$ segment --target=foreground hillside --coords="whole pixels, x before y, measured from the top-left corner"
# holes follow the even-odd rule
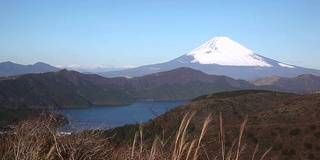
[[[208,155],[212,160],[216,155],[220,155],[221,149],[219,134],[220,123],[219,122],[219,114],[223,114],[223,124],[225,128],[226,137],[225,142],[226,148],[231,148],[233,142],[239,135],[240,125],[248,114],[248,121],[242,137],[242,145],[247,145],[244,154],[243,158],[247,159],[252,156],[256,146],[258,143],[260,150],[256,154],[261,156],[270,146],[272,150],[268,153],[268,157],[273,157],[276,159],[312,159],[316,157],[320,157],[320,118],[320,94],[310,94],[302,95],[264,91],[237,91],[233,92],[226,92],[208,95],[196,98],[191,102],[173,109],[161,116],[142,125],[148,137],[152,139],[153,136],[158,135],[168,137],[175,131],[177,131],[184,116],[189,113],[195,113],[187,128],[189,141],[201,135],[203,124],[207,116],[211,114],[213,119],[208,124],[205,135],[202,140],[205,152],[203,156]],[[137,129],[133,124],[115,129],[112,133],[117,133],[123,136],[116,136],[116,140],[121,143],[124,140],[128,140]],[[126,134],[120,132],[124,130]]]

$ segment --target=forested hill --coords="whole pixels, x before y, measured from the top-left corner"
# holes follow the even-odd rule
[[[243,80],[237,80],[224,76],[220,76],[208,75],[202,72],[187,68],[180,68],[173,70],[135,78],[106,78],[92,74],[83,74],[78,72],[65,70],[54,72],[35,74],[30,74],[0,78],[0,107],[31,107],[35,108],[42,107],[51,108],[60,107],[64,108],[77,107],[88,107],[94,105],[118,105],[129,104],[137,100],[182,100],[191,99],[198,96],[214,92],[254,88],[255,86]]]

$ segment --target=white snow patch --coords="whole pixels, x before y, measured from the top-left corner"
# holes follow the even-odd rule
[[[82,66],[78,64],[72,64],[68,66],[65,67],[69,68],[76,69],[82,68]]]
[[[257,54],[236,42],[226,37],[215,37],[204,44],[188,53],[187,56],[193,56],[194,58],[195,59],[191,62],[193,63],[197,63],[196,62],[203,64],[213,64],[233,66],[254,66],[271,67],[273,66],[268,63],[261,57]]]
[[[118,66],[114,66],[114,68],[125,69],[130,69],[138,67],[139,66],[133,65],[122,65]]]
[[[157,71],[161,69],[162,68],[151,67],[153,68],[149,68],[150,70],[154,70]]]
[[[54,65],[55,67],[60,68],[64,68],[64,66],[62,65]]]
[[[292,68],[297,68],[295,67],[287,64],[281,63],[279,62],[278,64],[283,67]]]

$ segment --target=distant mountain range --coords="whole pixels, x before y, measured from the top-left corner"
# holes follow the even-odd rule
[[[32,65],[24,65],[18,64],[8,61],[6,62],[1,62],[0,65],[0,77],[16,75],[31,73],[42,73],[52,71],[61,70],[48,64],[41,62],[36,63]]]
[[[158,72],[166,71],[181,67],[187,67],[202,71],[208,74],[217,75],[223,75],[237,79],[243,79],[247,80],[255,78],[259,78],[269,76],[294,77],[303,74],[311,74],[320,76],[320,70],[310,69],[287,64],[262,56],[234,41],[226,37],[215,37],[197,48],[182,56],[168,62],[143,66],[131,69],[99,73],[99,75],[107,77],[116,77],[120,76],[129,77],[134,77],[141,76]]]
[[[320,78],[315,76],[308,75],[304,75],[294,78],[296,80],[285,83],[292,88],[271,83],[258,83],[258,79],[250,83],[244,80],[238,80],[225,76],[209,75],[199,71],[189,68],[179,68],[169,71],[156,73],[144,76],[132,78],[116,77],[118,78],[106,78],[98,75],[90,74],[83,74],[78,72],[65,70],[36,74],[27,74],[0,78],[0,106],[5,107],[25,107],[36,108],[40,107],[49,108],[62,108],[85,107],[96,105],[118,105],[129,104],[139,100],[148,101],[171,100],[188,100],[203,95],[211,93],[226,91],[249,89],[257,89],[281,91],[302,92],[312,92],[320,90]],[[304,81],[296,89],[294,89],[295,83]]]
[[[287,77],[294,77],[305,74],[310,74],[320,76],[320,70],[305,68],[280,62],[263,56],[226,37],[215,37],[192,51],[168,62],[148,65],[127,69],[95,73],[101,76],[110,78],[115,77],[138,77],[150,74],[167,71],[183,67],[191,68],[212,75],[222,75],[237,79],[241,79],[248,80],[272,76]],[[2,62],[0,65],[0,77],[7,76],[31,73],[41,73],[60,70],[60,69],[44,63],[40,62],[33,65],[22,65],[10,62]],[[98,70],[89,70],[93,72]]]

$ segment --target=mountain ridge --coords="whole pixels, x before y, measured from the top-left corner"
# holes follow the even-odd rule
[[[261,78],[250,80],[249,82],[257,86],[275,86],[284,89],[289,92],[304,93],[307,89],[309,93],[310,92],[315,92],[320,91],[320,77],[310,74],[304,74],[296,77],[289,78],[285,77],[274,76]]]
[[[10,76],[17,75],[32,73],[42,73],[52,71],[56,71],[61,69],[52,66],[48,64],[42,62],[38,62],[32,65],[23,65],[11,62],[12,61],[9,61],[5,62],[1,62],[0,65],[0,77]]]
[[[216,76],[210,75],[188,68],[180,68],[175,70],[134,78],[125,78],[121,77],[115,78],[107,78],[92,74],[84,74],[74,71],[63,70],[52,72],[33,74],[28,74],[2,78],[0,80],[0,106],[15,107],[31,107],[35,108],[39,107],[52,108],[87,107],[94,105],[120,105],[133,103],[136,100],[150,100],[154,101],[161,100],[187,100],[205,94],[216,92],[232,90],[238,90],[246,88],[254,88],[254,86],[246,81],[238,80],[223,76]]]
[[[203,72],[188,68],[183,67],[168,71],[156,73],[139,77],[129,78],[120,77],[112,78],[107,78],[93,74],[84,74],[74,71],[62,70],[53,72],[19,75],[0,78],[0,106],[3,107],[59,108],[88,107],[98,105],[121,105],[133,103],[135,101],[153,101],[176,100],[188,100],[202,95],[220,92],[240,90],[269,90],[285,92],[304,93],[320,91],[320,77],[312,75],[302,75],[295,78],[291,81],[283,83],[257,86],[244,80],[236,80],[227,76],[209,75]]]
[[[121,76],[126,77],[136,77],[159,72],[166,71],[182,67],[186,67],[195,69],[211,75],[224,75],[236,79],[242,79],[247,80],[269,76],[294,77],[303,74],[311,74],[320,76],[320,70],[305,68],[296,66],[273,60],[256,53],[236,42],[226,37],[217,37],[219,38],[214,38],[206,42],[202,45],[183,55],[167,62],[142,66],[130,69],[98,73],[100,75],[106,77],[117,77]],[[227,41],[220,44],[218,42],[220,41]],[[213,44],[214,40],[217,44]],[[241,54],[240,56],[233,54]],[[229,58],[235,58],[232,60]],[[239,63],[236,65],[233,63]],[[226,42],[227,46],[224,45]],[[231,46],[231,49],[228,47]]]

